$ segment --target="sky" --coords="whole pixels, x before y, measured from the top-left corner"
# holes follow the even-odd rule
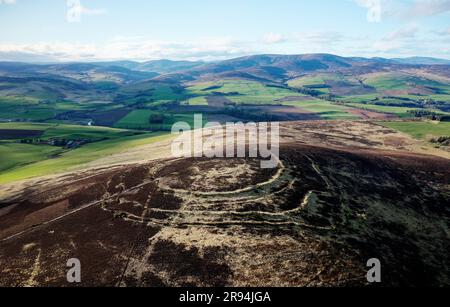
[[[214,61],[254,54],[284,54],[331,53],[344,56],[389,57],[427,56],[450,59],[450,0],[133,0],[0,0],[0,61],[49,62],[127,60],[145,61],[158,59]]]

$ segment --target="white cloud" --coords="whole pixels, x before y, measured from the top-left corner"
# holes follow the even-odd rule
[[[281,34],[273,33],[272,32],[267,34],[263,37],[263,42],[267,44],[275,44],[285,42],[285,38]]]
[[[43,42],[35,44],[0,44],[0,60],[8,54],[8,61],[16,54],[22,58],[27,57],[39,59],[46,61],[79,61],[110,60],[129,59],[142,61],[147,60],[164,58],[190,60],[218,60],[250,54],[258,52],[245,42],[236,41],[229,38],[205,38],[187,42],[167,41],[161,41],[151,40],[141,37],[118,37],[100,44],[82,44],[55,42],[51,43],[47,42]]]
[[[429,31],[426,29],[422,29],[413,24],[395,31],[391,32],[373,43],[371,47],[374,53],[380,56],[396,57],[403,56],[426,56],[442,58],[449,58],[448,50],[449,40],[450,36],[438,33],[438,31]]]
[[[390,52],[398,50],[402,48],[404,44],[398,41],[384,40],[378,40],[380,41],[376,41],[373,45],[373,50],[376,52]]]
[[[426,17],[433,16],[445,13],[450,11],[450,0],[423,0],[421,1],[417,1],[405,11],[405,16],[411,18]]]
[[[0,60],[12,60],[15,55],[19,60],[32,58],[44,61],[84,61],[129,59],[141,61],[166,58],[178,60],[222,60],[241,56],[264,53],[298,53],[321,52],[343,52],[335,46],[345,42],[341,34],[330,32],[305,32],[286,35],[270,35],[265,37],[269,41],[253,40],[244,41],[226,37],[208,37],[182,41],[154,40],[143,37],[116,37],[102,43],[90,44],[82,44],[62,42],[43,42],[35,44],[0,43]]]
[[[418,27],[414,25],[410,25],[410,26],[399,29],[395,31],[389,33],[382,38],[378,40],[373,44],[373,48],[378,52],[383,52],[394,51],[404,49],[413,42],[416,43],[416,37],[419,31]]]
[[[340,33],[332,31],[313,31],[311,32],[302,32],[296,33],[292,35],[292,39],[302,43],[315,44],[321,45],[325,46],[341,42],[345,37]]]
[[[133,60],[142,61],[158,59],[189,60],[221,60],[249,55],[268,53],[291,54],[314,53],[332,53],[347,56],[382,56],[387,57],[410,56],[431,56],[448,58],[448,36],[431,35],[425,30],[420,31],[416,25],[412,24],[379,38],[368,35],[361,37],[335,32],[326,32],[316,31],[283,34],[283,43],[266,44],[261,39],[249,40],[238,40],[228,37],[209,37],[179,41],[169,40],[155,40],[144,37],[117,37],[101,42],[89,44],[70,42],[43,42],[32,44],[0,43],[0,60],[35,62],[46,62],[77,61],[84,62],[104,60]],[[274,37],[273,41],[277,41]]]
[[[385,40],[391,41],[407,39],[414,38],[418,32],[420,30],[415,26],[411,26],[409,27],[403,28],[396,31],[394,31],[388,34],[385,38]]]
[[[16,0],[0,0],[0,5],[3,4],[15,4],[16,2]]]
[[[450,36],[450,28],[446,28],[448,29],[433,31],[433,35],[434,34],[441,36]]]

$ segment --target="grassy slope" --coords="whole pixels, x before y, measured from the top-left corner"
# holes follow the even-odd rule
[[[61,148],[48,146],[44,145],[35,145],[12,143],[4,143],[0,142],[0,172],[16,168],[32,163],[44,160],[50,156],[59,153],[61,150]]]
[[[357,119],[359,118],[347,112],[349,108],[342,106],[338,105],[334,105],[329,102],[321,100],[313,100],[311,101],[285,102],[284,105],[295,106],[303,109],[310,112],[318,114],[321,118],[326,119],[332,120],[343,119]]]
[[[56,126],[56,124],[40,123],[19,123],[10,122],[6,123],[0,123],[0,129],[9,130],[36,130],[43,131]]]
[[[145,102],[148,106],[153,105],[162,105],[171,102],[180,101],[184,100],[185,96],[184,92],[179,92],[173,87],[168,84],[164,84],[156,82],[150,81],[147,81],[138,83],[125,86],[121,88],[118,92],[118,94],[125,98],[124,103],[127,105],[133,104],[137,102]]]
[[[324,94],[330,93],[330,89],[326,86],[326,80],[334,80],[338,81],[340,79],[336,74],[335,76],[330,74],[326,75],[318,74],[320,75],[306,76],[297,78],[289,81],[288,84],[289,86],[294,88],[305,87],[314,87],[315,90]]]
[[[130,131],[118,129],[99,127],[85,127],[81,126],[61,125],[56,126],[56,127],[46,130],[43,136],[44,139],[54,138],[77,139],[84,139],[99,140],[116,138],[120,137],[133,135],[135,133]]]
[[[21,94],[19,91],[14,97],[0,91],[0,119],[6,120],[43,121],[47,121],[54,120],[57,115],[72,111],[85,111],[89,113],[108,110],[138,103],[142,103],[149,106],[184,100],[185,96],[181,88],[167,84],[149,81],[128,85],[117,89],[113,87],[105,85],[106,89],[111,89],[98,93],[95,91],[87,92],[83,92],[83,95],[75,94],[75,89],[66,96],[67,102],[60,97],[46,97],[49,95],[39,95],[40,91]],[[46,92],[53,92],[57,89],[47,89]],[[115,96],[117,93],[119,97],[116,102]],[[111,103],[98,103],[98,102],[108,101]],[[102,83],[98,86],[102,88]],[[60,90],[64,92],[65,88]],[[26,85],[31,88],[30,84]]]
[[[7,97],[0,97],[0,119],[13,119],[26,120],[39,121],[51,119],[58,114],[73,110],[78,110],[82,109],[82,106],[74,103],[65,102],[57,103],[41,103],[36,99],[32,97],[26,97],[28,96],[20,97],[9,96]]]
[[[187,105],[196,106],[207,106],[208,104],[208,102],[205,97],[201,96],[197,97],[195,97],[188,100],[186,102]]]
[[[38,139],[45,140],[54,138],[63,139],[89,139],[93,141],[97,140],[101,140],[133,135],[135,132],[124,130],[104,127],[69,125],[61,124],[39,123],[0,123],[0,129],[7,130],[35,130],[44,131],[43,135]]]
[[[386,127],[408,134],[417,139],[425,139],[430,136],[435,137],[446,136],[450,136],[450,122],[443,122],[439,123],[429,122],[381,122],[380,124]]]
[[[115,127],[133,129],[145,129],[150,127],[150,123],[149,119],[152,112],[151,110],[138,109],[140,110],[134,110],[132,111],[126,116],[120,120],[115,124]]]
[[[14,140],[0,141],[0,173],[0,182],[7,182],[37,176],[49,174],[89,162],[120,151],[152,141],[154,137],[158,137],[161,134],[142,134],[136,135],[136,131],[131,131],[111,128],[53,124],[29,123],[0,123],[0,129],[9,130],[36,130],[43,131],[43,135],[38,139],[45,140],[54,138],[65,139],[88,139],[92,142],[72,151],[57,147],[45,145],[31,144],[21,144]]]
[[[448,87],[445,84],[432,80],[413,75],[408,74],[396,73],[381,73],[369,75],[365,78],[364,83],[373,87],[380,91],[387,90],[404,90],[419,86],[425,86],[439,88],[444,89]]]
[[[370,76],[364,80],[364,83],[377,89],[378,90],[404,90],[410,88],[409,81],[415,81],[400,74],[381,74],[379,75],[374,75]]]
[[[164,131],[170,131],[174,123],[181,122],[186,122],[193,127],[194,123],[194,114],[188,113],[182,114],[165,112],[161,112],[150,110],[143,109],[131,111],[126,117],[117,122],[115,126],[119,128],[130,129],[151,129],[155,131],[161,130]],[[161,124],[154,124],[150,123],[150,115],[164,115],[164,122]],[[206,120],[206,116],[205,115],[203,119]]]
[[[251,81],[233,80],[221,80],[221,81],[202,83],[187,88],[187,92],[191,95],[197,97],[203,97],[217,93],[227,94],[227,98],[232,101],[239,104],[281,104],[276,100],[289,96],[297,96],[302,97],[303,95],[287,89],[266,86],[260,83]]]
[[[160,141],[166,138],[167,134],[158,133],[153,134],[147,134],[118,138],[100,142],[88,144],[80,148],[62,153],[59,157],[48,159],[22,167],[14,168],[0,174],[0,184],[16,181],[24,179],[58,173],[77,168],[85,164],[106,156],[125,151],[131,148]]]
[[[422,100],[427,98],[431,98],[440,101],[445,101],[450,102],[450,85],[431,79],[424,78],[418,75],[394,72],[388,73],[375,73],[361,76],[365,84],[376,89],[377,93],[361,95],[353,95],[339,98],[344,102],[349,103],[354,103],[369,104],[368,109],[396,114],[403,117],[407,117],[403,109],[393,109],[390,111],[381,107],[372,106],[370,102],[378,98],[378,102],[382,102],[387,105],[391,104],[395,107],[401,107],[402,103],[408,103],[394,97],[414,99],[416,101]],[[349,79],[338,74],[316,74],[302,77],[289,81],[289,85],[293,87],[305,87],[316,86],[315,90],[325,93],[329,92],[329,89],[319,87],[325,84],[327,80],[352,82],[351,78]],[[389,96],[395,96],[390,98],[386,98],[385,91],[403,91],[425,89],[436,91],[441,94],[421,95],[411,95],[390,93]],[[353,106],[360,107],[358,104]]]
[[[393,114],[396,115],[401,118],[411,118],[415,116],[407,111],[424,110],[445,115],[450,115],[450,113],[441,111],[440,110],[430,109],[424,109],[404,107],[383,106],[377,105],[358,103],[347,103],[346,105],[358,108],[363,109],[385,113]]]

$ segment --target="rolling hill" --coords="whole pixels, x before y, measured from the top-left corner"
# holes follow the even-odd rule
[[[78,255],[85,268],[82,286],[359,286],[366,286],[366,260],[375,257],[383,261],[383,279],[386,286],[449,286],[450,282],[446,269],[450,265],[448,255],[449,202],[450,114],[450,66],[428,59],[349,58],[326,54],[302,55],[256,55],[212,63],[173,61],[34,64],[0,62],[0,242],[1,286],[65,286],[64,265],[69,254]],[[194,113],[203,115],[203,122],[280,122],[280,153],[275,169],[260,169],[260,159],[223,158],[174,158],[171,153],[174,137],[170,133],[175,122],[183,122],[193,127]],[[246,138],[247,131],[237,130],[236,138]]]
[[[328,107],[331,113],[338,108],[358,108],[409,117],[419,114],[432,115],[450,111],[450,69],[444,60],[424,58],[395,59],[344,57],[328,54],[280,55],[267,54],[242,57],[218,62],[196,62],[163,60],[143,62],[125,61],[86,63],[33,64],[10,62],[0,62],[0,120],[63,120],[67,123],[80,124],[95,122],[112,126],[132,111],[144,109],[166,113],[180,114],[180,109],[171,110],[175,107],[194,104],[212,107],[222,106],[222,111],[212,111],[228,115],[247,114],[242,108],[230,110],[229,105],[293,105],[298,109],[306,105],[308,110],[318,110],[310,103]],[[213,83],[213,90],[195,91],[189,90],[205,83]],[[281,89],[285,96],[272,99],[271,94],[275,88]],[[266,110],[256,112],[266,119],[274,115]],[[258,88],[258,92],[245,90],[245,83]],[[112,119],[105,121],[105,114],[110,115]],[[401,114],[393,107],[402,108]],[[347,114],[343,118],[354,118]],[[204,113],[210,111],[203,108]]]

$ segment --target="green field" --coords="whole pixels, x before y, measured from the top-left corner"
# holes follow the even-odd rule
[[[167,138],[167,134],[158,133],[150,134],[145,134],[118,138],[100,142],[88,144],[80,148],[74,150],[61,152],[59,148],[49,146],[45,146],[29,145],[26,147],[17,146],[23,144],[13,144],[12,147],[0,147],[2,156],[14,162],[3,162],[0,167],[9,169],[0,173],[0,184],[16,181],[29,178],[59,173],[72,169],[76,169],[85,164],[131,148],[160,141]],[[26,156],[21,155],[21,149],[28,149],[30,154]],[[61,154],[55,157],[48,156],[55,153],[55,151]],[[19,166],[32,162],[36,162],[25,166]]]
[[[401,118],[411,118],[415,116],[408,112],[415,111],[427,111],[443,115],[450,115],[450,113],[438,110],[432,109],[424,109],[404,107],[385,106],[368,104],[356,103],[346,103],[345,105],[362,109],[395,115]]]
[[[192,106],[207,106],[208,104],[208,102],[204,96],[198,96],[200,97],[196,97],[188,99],[184,104]]]
[[[344,106],[335,105],[327,101],[321,100],[313,100],[309,101],[287,102],[283,103],[285,105],[298,107],[310,112],[315,113],[325,120],[344,120],[357,119],[359,118],[349,113],[348,112],[349,108]]]
[[[80,126],[62,125],[58,125],[53,128],[46,130],[41,139],[50,139],[54,138],[67,139],[89,139],[93,141],[116,138],[134,135],[135,132],[111,128],[103,127],[88,127]]]
[[[163,105],[169,103],[185,100],[186,96],[182,87],[172,86],[168,84],[151,81],[146,81],[122,87],[117,93],[118,102],[119,101],[127,105],[139,103],[143,103],[147,106]]]
[[[44,145],[34,145],[14,143],[6,143],[0,142],[0,172],[3,172],[9,169],[13,169],[22,166],[47,159],[49,156],[54,155],[61,152],[61,148]]]
[[[316,91],[316,95],[335,94],[334,98],[345,103],[356,103],[369,105],[365,109],[385,111],[384,109],[372,106],[390,106],[394,107],[423,108],[425,104],[432,104],[441,111],[448,110],[450,99],[450,85],[438,80],[437,76],[428,78],[400,72],[391,72],[387,73],[381,72],[354,77],[345,75],[338,73],[324,73],[308,75],[293,79],[288,81],[288,85],[294,88],[308,89]],[[401,109],[387,111],[386,113],[400,114],[401,117],[408,117]],[[364,94],[364,91],[377,91]],[[357,94],[360,90],[361,94]],[[431,99],[435,101],[428,101]]]
[[[4,104],[0,104],[0,119],[16,120],[20,120],[41,121],[54,118],[58,112],[51,107],[45,106],[24,106],[12,104],[6,104],[2,103]]]
[[[152,134],[126,130],[102,127],[95,127],[68,125],[32,123],[0,123],[0,130],[13,131],[22,130],[41,131],[42,135],[35,138],[28,138],[0,140],[0,183],[63,171],[70,167],[80,165],[135,146],[158,140],[161,134]],[[73,149],[47,145],[46,141],[55,139],[76,140],[83,140],[88,142],[80,147]],[[22,144],[21,140],[32,140],[32,143]]]
[[[185,97],[183,93],[177,92],[173,87],[166,85],[164,86],[160,86],[155,89],[152,96],[155,101],[164,102],[170,102],[182,100]]]
[[[426,98],[430,98],[439,101],[443,101],[449,103],[450,103],[450,91],[449,89],[448,94],[436,94],[430,95]]]
[[[337,76],[321,74],[318,75],[301,77],[291,80],[288,83],[289,86],[295,88],[308,88],[313,89],[323,94],[327,94],[330,93],[330,88],[326,85],[326,81],[328,80],[332,80],[339,79]]]
[[[48,129],[56,126],[56,124],[42,123],[21,123],[9,122],[7,123],[0,123],[0,129],[9,130],[33,130],[44,131]]]
[[[187,93],[194,97],[203,97],[219,93],[223,95],[231,101],[237,104],[246,104],[250,105],[267,104],[280,104],[278,100],[290,96],[304,97],[306,95],[303,95],[288,89],[268,86],[258,82],[238,80],[221,80],[221,81],[202,83],[187,88]]]
[[[0,130],[36,130],[43,131],[43,133],[39,138],[40,140],[59,139],[67,139],[71,140],[88,139],[93,142],[95,141],[121,137],[134,135],[136,132],[105,127],[84,126],[46,123],[0,123]]]
[[[92,106],[87,104],[80,104],[72,102],[63,101],[57,102],[43,102],[35,98],[25,96],[21,97],[9,96],[7,97],[0,97],[0,119],[17,120],[40,121],[50,120],[59,114],[69,111],[83,110]]]
[[[446,84],[439,83],[439,82],[427,79],[416,76],[407,75],[400,73],[380,73],[371,75],[364,79],[364,83],[375,88],[379,91],[392,90],[405,90],[413,88],[419,86],[423,86],[436,87],[447,88]]]
[[[441,123],[433,122],[382,122],[378,123],[386,127],[408,134],[417,139],[425,139],[429,137],[433,137],[450,136],[450,122],[439,122]]]
[[[116,123],[115,127],[119,128],[130,129],[145,129],[155,131],[171,131],[173,124],[180,122],[185,122],[194,127],[194,113],[189,113],[181,114],[162,111],[157,111],[151,110],[141,109],[132,111],[125,117]],[[163,120],[160,122],[152,122],[152,116],[153,118],[157,117]],[[206,116],[203,116],[203,121],[206,122]]]
[[[126,116],[120,120],[115,124],[115,127],[129,129],[146,129],[150,128],[150,116],[153,112],[150,110],[144,110],[138,109],[140,110],[134,110],[132,111]]]

